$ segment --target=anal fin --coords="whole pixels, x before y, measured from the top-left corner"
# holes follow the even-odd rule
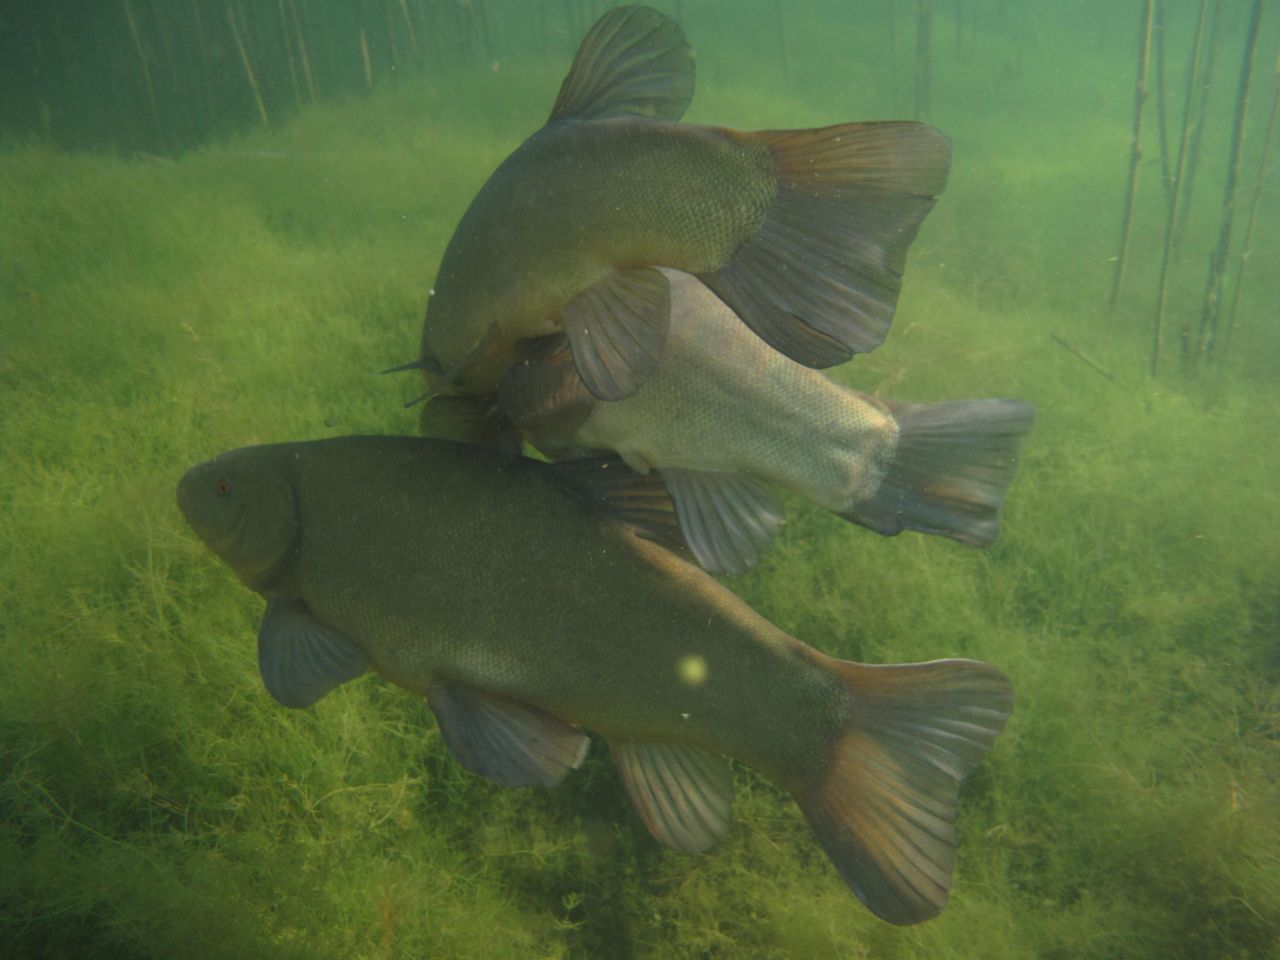
[[[635,392],[656,366],[666,339],[669,322],[670,297],[667,279],[655,268],[611,270],[604,279],[578,294],[564,307],[562,318],[579,376],[593,395],[602,400],[619,400]]]
[[[733,799],[732,771],[725,759],[695,746],[670,743],[611,742],[611,751],[627,791],[644,823],[655,838],[681,852],[698,853],[713,845],[727,830]]]
[[[261,676],[269,692],[282,705],[293,708],[306,708],[339,685],[361,675],[369,669],[370,661],[360,646],[341,632],[321,624],[312,618],[305,604],[300,601],[277,596],[269,601],[259,630],[259,663]]]
[[[463,685],[448,684],[432,687],[427,694],[427,700],[437,718],[442,736],[452,755],[465,768],[505,786],[553,786],[585,759],[590,742],[588,737],[575,727],[533,706]]]

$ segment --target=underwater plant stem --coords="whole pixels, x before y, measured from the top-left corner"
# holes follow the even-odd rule
[[[157,139],[162,137],[162,127],[160,123],[158,108],[149,64],[134,14],[129,0],[122,0],[125,14],[140,63],[147,91],[149,108],[152,118]]]
[[[889,59],[889,69],[891,89],[891,103],[895,105],[898,101],[898,67],[896,17],[896,0],[887,0],[889,39],[888,45]]]
[[[790,84],[791,76],[788,45],[782,4],[781,0],[775,0],[774,7],[784,79]]]
[[[422,65],[422,55],[416,34],[416,32],[406,0],[399,0],[399,6],[406,28],[414,58],[420,68]]]
[[[1155,0],[1154,11],[1154,30],[1156,73],[1156,98],[1162,178],[1167,204],[1174,203],[1173,185],[1168,138],[1167,104],[1165,74],[1165,43],[1167,30],[1165,20],[1165,0]]]
[[[1144,109],[1148,93],[1146,86],[1151,45],[1153,21],[1153,0],[1143,0],[1135,97],[1134,117],[1126,195],[1119,247],[1108,304],[1113,308],[1117,300],[1124,273],[1131,230],[1134,204],[1136,196],[1138,167],[1141,156],[1141,137]]]
[[[929,0],[918,0],[915,87],[915,119],[920,120],[929,112],[930,74],[931,10]]]
[[[1192,126],[1192,109],[1196,94],[1197,72],[1208,0],[1200,0],[1198,22],[1189,58],[1182,124],[1167,216],[1159,278],[1150,361],[1150,372],[1153,377],[1157,376],[1162,351],[1168,272],[1176,243],[1177,225],[1181,203],[1184,195],[1183,184]]]
[[[289,0],[289,4],[294,33],[309,97],[312,103],[317,100],[317,92],[300,20],[295,0]]]
[[[1180,243],[1186,227],[1186,222],[1195,188],[1205,126],[1204,119],[1208,114],[1208,103],[1213,84],[1213,76],[1216,64],[1219,36],[1222,20],[1222,0],[1212,0],[1207,43],[1203,43],[1200,48],[1203,52],[1203,62],[1199,66],[1199,92],[1198,103],[1192,119],[1191,138],[1185,176],[1185,195],[1178,223],[1175,244]]]
[[[1236,316],[1240,292],[1251,253],[1251,244],[1257,218],[1257,213],[1264,183],[1268,168],[1270,149],[1280,111],[1280,50],[1275,59],[1273,99],[1250,203],[1250,210],[1242,243],[1237,274],[1233,285],[1231,303],[1222,332],[1220,352],[1224,357],[1229,349]]]
[[[1117,378],[1092,358],[1057,334],[1051,332],[1049,335],[1052,340],[1088,366],[1112,382]]]
[[[1237,184],[1252,70],[1264,0],[1254,0],[1242,60],[1230,154],[1224,192],[1222,219],[1218,245],[1211,264],[1200,322],[1196,359],[1196,364],[1212,362],[1220,312],[1222,293],[1233,225],[1235,188]]]
[[[260,114],[263,124],[268,130],[272,129],[263,98],[238,26],[236,16],[229,1],[224,4],[232,34],[238,50]]]
[[[367,90],[373,92],[373,79],[370,52],[368,45],[366,31],[362,28],[359,35],[359,42],[364,76]]]
[[[300,85],[298,79],[297,68],[289,35],[289,28],[287,14],[285,7],[285,0],[278,0],[278,8],[281,30],[281,39],[285,50],[289,76],[295,99],[296,106],[301,107],[303,102]]]

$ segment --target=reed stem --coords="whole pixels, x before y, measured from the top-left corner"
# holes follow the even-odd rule
[[[1126,195],[1119,248],[1114,271],[1108,305],[1114,309],[1124,274],[1131,231],[1133,212],[1136,195],[1138,168],[1141,157],[1141,136],[1145,103],[1148,95],[1147,78],[1150,55],[1153,23],[1153,0],[1143,0],[1138,61],[1138,70],[1135,94],[1134,117]]]
[[[310,101],[314,102],[318,99],[316,86],[296,4],[296,0],[289,0],[290,11],[296,42],[302,65],[303,73],[307,88]]]
[[[367,91],[372,92],[374,88],[370,53],[365,29],[362,26],[359,36],[359,42],[363,68]]]
[[[158,142],[163,139],[158,107],[149,63],[134,14],[129,0],[122,0],[125,14],[140,63],[148,96],[148,103],[154,126],[155,135]]]
[[[1211,264],[1201,316],[1197,348],[1196,364],[1212,362],[1220,312],[1222,293],[1233,225],[1235,188],[1237,184],[1252,70],[1264,0],[1254,0],[1242,61],[1228,170],[1225,184],[1221,226],[1218,245]]]
[[[229,0],[225,0],[224,4],[230,28],[248,80],[253,92],[263,125],[270,131],[272,128],[262,95],[237,23],[237,19]]]
[[[1208,42],[1202,45],[1203,59],[1199,73],[1200,91],[1192,125],[1192,133],[1185,176],[1185,195],[1177,227],[1177,237],[1175,242],[1179,243],[1184,234],[1194,192],[1202,149],[1203,138],[1210,94],[1213,86],[1213,77],[1216,64],[1219,37],[1222,20],[1222,0],[1212,0],[1210,8]]]
[[[295,60],[293,53],[285,4],[285,0],[278,0],[278,8],[281,30],[281,38],[286,54],[289,76],[295,99],[296,105],[300,108],[302,104],[302,97]]]
[[[1156,96],[1162,178],[1167,205],[1174,203],[1172,173],[1170,167],[1170,153],[1168,144],[1165,69],[1166,28],[1165,19],[1165,0],[1155,0],[1154,11],[1154,30],[1156,73]]]
[[[1183,193],[1183,180],[1188,153],[1202,37],[1207,8],[1207,0],[1200,0],[1198,22],[1189,57],[1182,123],[1170,202],[1168,207],[1159,280],[1150,361],[1151,377],[1157,376],[1162,353],[1165,309],[1168,275],[1170,265],[1176,244],[1177,224]]]
[[[791,83],[791,74],[789,58],[789,52],[782,5],[781,0],[775,0],[774,4],[775,16],[779,40],[779,45],[784,77],[787,83]]]
[[[915,92],[915,120],[922,120],[929,111],[930,83],[931,12],[930,0],[918,0],[917,16]]]
[[[1234,328],[1240,292],[1251,253],[1251,244],[1264,182],[1268,169],[1270,149],[1280,113],[1280,51],[1276,57],[1274,69],[1274,87],[1272,103],[1250,204],[1249,215],[1243,239],[1236,279],[1233,285],[1231,303],[1223,331],[1221,343],[1221,355],[1225,356],[1229,348]]]

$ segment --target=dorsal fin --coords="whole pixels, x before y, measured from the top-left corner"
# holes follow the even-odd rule
[[[675,509],[661,477],[655,472],[641,475],[632,470],[616,455],[562,461],[549,466],[563,490],[590,507],[631,526],[639,536],[658,543],[670,550],[687,555],[688,545],[679,526]]]
[[[584,120],[610,115],[629,114],[674,121],[681,118],[693,96],[695,70],[693,54],[677,21],[644,6],[620,6],[603,15],[584,37],[568,75],[564,79],[548,123],[571,117]]]

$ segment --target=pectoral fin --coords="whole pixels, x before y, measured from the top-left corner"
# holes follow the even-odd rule
[[[452,755],[465,768],[505,786],[554,786],[572,769],[576,769],[586,756],[590,741],[580,730],[532,706],[461,685],[451,684],[430,688],[426,698],[437,718],[442,736]]]
[[[758,233],[740,247],[726,266],[699,276],[741,319],[774,348],[807,367],[829,367],[876,348],[888,332],[896,307],[908,249],[946,180],[950,158],[950,144],[939,132],[919,123],[871,121],[810,130],[769,131],[737,135],[768,149],[778,175],[778,191]]]
[[[752,566],[767,547],[783,522],[782,510],[766,486],[758,480],[740,474],[692,470],[680,468],[665,468],[660,471],[674,505],[684,538],[702,567],[712,573],[741,574]]]
[[[581,292],[564,307],[562,317],[578,373],[592,394],[602,400],[618,400],[633,394],[657,365],[668,332],[670,301],[668,281],[657,269],[614,269],[603,280]]]
[[[588,391],[577,373],[567,338],[558,335],[529,342],[525,349],[525,355],[508,369],[499,386],[497,400],[502,413],[527,434],[536,447],[553,456],[574,445],[577,433],[599,401]]]
[[[693,97],[695,68],[692,51],[676,21],[645,6],[624,6],[613,9],[601,17],[583,39],[572,66],[561,87],[548,123],[570,117],[582,120],[617,114],[629,114],[678,121]]]
[[[698,853],[708,848],[725,834],[731,813],[733,798],[732,772],[726,760],[695,746],[666,743],[623,742],[611,744],[611,751],[629,795],[642,819],[654,837],[681,852]]]
[[[268,604],[259,632],[259,658],[260,672],[269,693],[285,707],[306,708],[341,684],[361,675],[370,668],[370,661],[360,646],[341,632],[323,625],[312,618],[305,604],[297,600],[275,597]]]

